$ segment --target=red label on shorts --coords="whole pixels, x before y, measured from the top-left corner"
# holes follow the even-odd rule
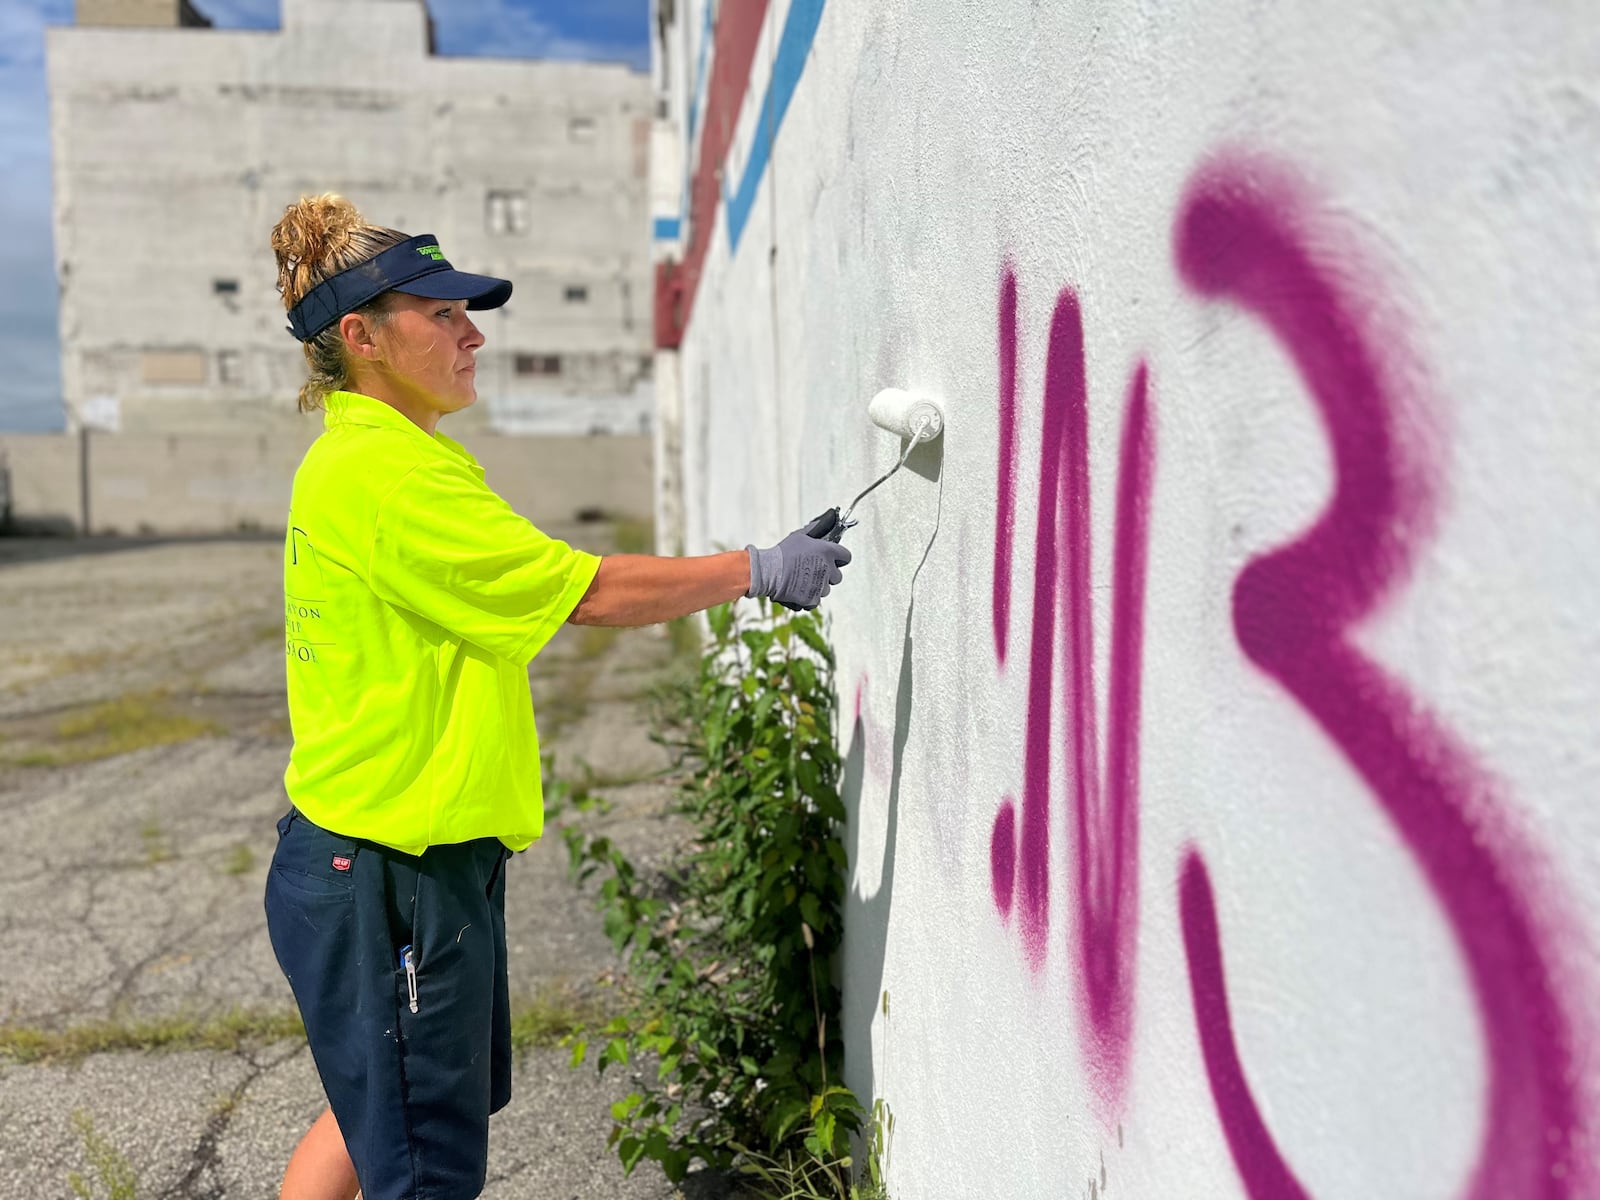
[[[332,856],[332,865],[334,869],[343,872],[347,872],[351,869],[352,861],[350,857],[339,855]]]

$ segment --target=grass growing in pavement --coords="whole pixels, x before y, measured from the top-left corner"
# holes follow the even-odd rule
[[[91,1054],[122,1051],[148,1051],[235,1050],[242,1047],[304,1037],[304,1028],[297,1011],[235,1009],[209,1019],[183,1015],[150,1018],[94,1021],[55,1030],[11,1023],[0,1024],[0,1058],[22,1063],[57,1061],[76,1062]]]
[[[129,694],[59,721],[56,732],[61,739],[79,744],[85,752],[106,756],[184,740],[221,730],[216,723],[173,711],[166,692],[159,691]]]
[[[565,1038],[592,1024],[599,1024],[608,1016],[598,999],[578,994],[568,986],[553,984],[541,988],[531,999],[513,1005],[511,1039],[514,1052],[519,1058],[530,1049],[557,1045]]]
[[[0,1023],[0,1059],[20,1064],[55,1062],[76,1063],[92,1054],[120,1052],[231,1051],[306,1037],[303,1022],[296,1010],[237,1008],[208,1018],[185,1015],[131,1019],[105,1019],[52,1030],[18,1023]],[[512,1043],[518,1054],[531,1048],[557,1045],[566,1036],[603,1015],[598,1001],[580,995],[565,985],[549,985],[527,1000],[512,1005]]]
[[[102,1188],[106,1200],[136,1200],[138,1182],[137,1175],[125,1156],[96,1130],[87,1110],[79,1109],[74,1111],[71,1119],[96,1178],[93,1184],[81,1173],[73,1170],[68,1176],[68,1183],[74,1195],[81,1200],[98,1200]]]
[[[145,865],[153,865],[170,860],[173,856],[158,822],[153,818],[148,820],[140,827],[139,834],[144,853]]]
[[[167,693],[160,690],[143,693],[132,693],[62,718],[54,729],[56,743],[8,756],[8,762],[18,766],[59,766],[93,761],[152,747],[173,744],[224,731],[217,723],[174,710]]]
[[[237,1110],[242,1097],[238,1091],[220,1093],[213,1099],[209,1107],[210,1115],[217,1117],[229,1117]]]
[[[239,876],[249,873],[254,866],[255,858],[251,848],[246,844],[240,843],[235,845],[223,865],[222,869],[223,873],[232,876]]]

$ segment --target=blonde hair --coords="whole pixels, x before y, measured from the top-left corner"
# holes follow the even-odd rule
[[[407,235],[395,230],[368,224],[350,201],[334,193],[303,197],[289,206],[271,232],[271,243],[278,265],[278,288],[286,311],[292,309],[308,292],[330,277],[366,261],[387,248],[406,240]],[[326,394],[346,387],[348,370],[342,336],[336,323],[302,344],[310,373],[299,394],[299,410],[308,413],[321,407]],[[383,296],[357,311],[381,323],[387,313]]]

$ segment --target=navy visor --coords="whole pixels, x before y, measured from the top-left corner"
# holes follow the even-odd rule
[[[315,286],[289,311],[290,331],[301,342],[309,341],[341,318],[390,290],[425,298],[466,301],[470,310],[499,308],[512,296],[511,281],[454,270],[444,258],[434,235],[424,233],[386,249],[373,258],[341,272]]]

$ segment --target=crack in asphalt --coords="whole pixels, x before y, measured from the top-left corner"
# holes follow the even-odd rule
[[[159,1200],[225,1200],[226,1182],[215,1177],[222,1164],[221,1144],[251,1087],[264,1077],[288,1061],[307,1051],[304,1043],[296,1043],[291,1049],[263,1066],[252,1053],[240,1050],[233,1053],[252,1068],[227,1094],[206,1120],[188,1157],[188,1166],[176,1182],[160,1194]],[[205,1179],[209,1174],[212,1178],[208,1184]]]

